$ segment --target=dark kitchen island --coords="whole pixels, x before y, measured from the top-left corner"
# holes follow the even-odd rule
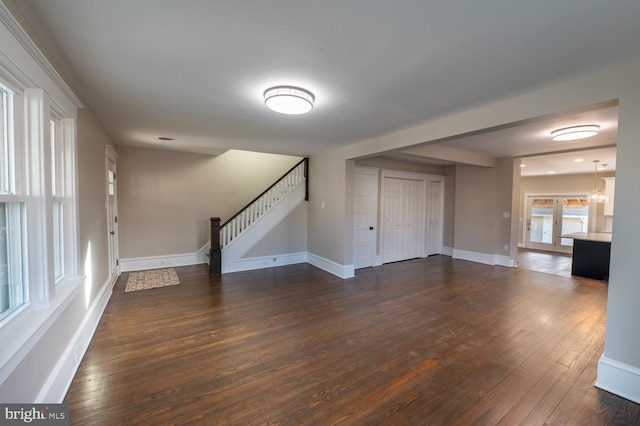
[[[573,248],[572,271],[572,275],[580,276],[607,281],[609,276],[610,255],[611,243],[611,233],[580,232],[576,233],[562,235],[562,238],[570,238],[574,240]]]

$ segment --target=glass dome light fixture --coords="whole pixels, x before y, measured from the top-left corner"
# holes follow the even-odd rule
[[[597,185],[597,176],[598,164],[600,160],[593,160],[594,166],[594,187],[592,192],[589,196],[589,201],[596,203],[608,203],[609,198],[607,194],[598,190]],[[601,168],[605,170],[607,165],[603,164]]]
[[[581,139],[594,136],[599,133],[599,125],[580,125],[578,126],[574,126],[558,129],[551,132],[551,136],[554,141],[564,141]]]
[[[292,86],[276,86],[265,90],[264,95],[265,105],[270,109],[276,112],[284,114],[295,115],[304,114],[312,110],[315,98],[311,92],[301,88]]]

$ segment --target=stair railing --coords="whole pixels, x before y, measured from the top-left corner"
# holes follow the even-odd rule
[[[304,182],[305,186],[305,200],[308,201],[308,158],[304,158],[261,194],[249,203],[242,209],[221,225],[218,217],[210,217],[211,231],[211,246],[209,254],[210,264],[210,276],[221,274],[221,251],[246,231],[261,217],[275,206],[278,202]]]

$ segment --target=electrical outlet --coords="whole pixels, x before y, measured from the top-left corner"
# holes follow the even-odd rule
[[[509,251],[509,245],[507,244],[504,245],[504,250],[507,251]]]

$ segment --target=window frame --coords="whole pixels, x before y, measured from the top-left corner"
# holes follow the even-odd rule
[[[8,299],[13,299],[12,292],[20,293],[19,301],[10,301],[10,308],[0,314],[0,326],[29,305],[30,299],[27,270],[26,221],[26,214],[28,197],[20,193],[24,187],[17,182],[23,182],[25,177],[21,175],[24,168],[20,166],[23,152],[17,136],[22,134],[19,130],[21,122],[19,114],[22,96],[20,92],[10,85],[4,79],[0,78],[0,92],[2,92],[2,108],[1,112],[2,130],[0,141],[0,148],[3,154],[1,167],[4,171],[0,185],[0,202],[6,205],[18,206],[18,212],[11,212],[8,208],[5,220],[13,222],[13,226],[9,225],[7,234],[7,276],[9,280],[17,275],[18,284],[9,282],[7,286]],[[17,233],[20,241],[15,241]]]
[[[0,315],[0,338],[23,311],[35,311],[45,309],[58,302],[55,290],[60,287],[60,294],[67,293],[68,288],[76,287],[82,279],[78,269],[78,230],[76,164],[75,118],[65,118],[65,114],[51,100],[48,94],[42,89],[25,87],[18,89],[11,86],[0,71],[0,88],[11,92],[13,104],[12,133],[13,142],[2,147],[10,156],[5,157],[12,168],[6,167],[5,190],[0,193],[0,203],[21,203],[21,253],[22,289],[23,299],[21,304]],[[61,213],[56,227],[56,210]],[[52,120],[56,123],[53,130],[50,126]],[[56,269],[56,255],[60,262]]]

